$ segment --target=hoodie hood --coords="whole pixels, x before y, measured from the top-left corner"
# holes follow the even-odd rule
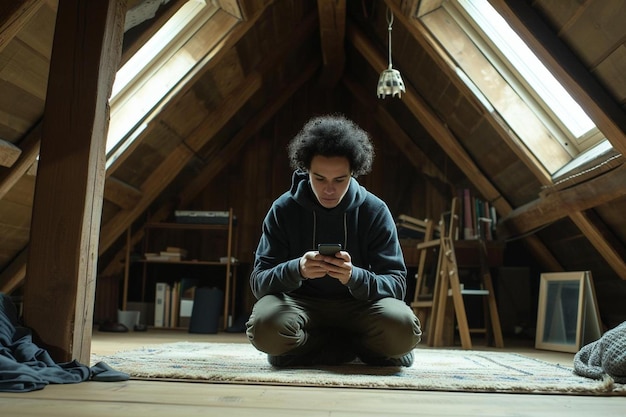
[[[311,187],[309,180],[309,176],[307,172],[300,170],[293,172],[291,188],[289,192],[291,196],[299,205],[310,210],[328,215],[341,215],[358,207],[364,202],[367,195],[366,189],[362,186],[353,178],[350,179],[350,184],[346,193],[338,205],[329,209],[322,206],[318,201]]]

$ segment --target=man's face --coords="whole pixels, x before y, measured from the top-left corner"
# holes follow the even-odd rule
[[[310,181],[314,194],[321,205],[326,208],[334,208],[339,204],[349,188],[351,174],[349,162],[346,157],[326,157],[318,155],[313,157],[309,172]]]

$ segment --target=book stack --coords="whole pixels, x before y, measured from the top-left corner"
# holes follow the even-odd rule
[[[168,246],[164,251],[156,252],[148,252],[144,254],[146,260],[153,261],[180,261],[186,259],[187,255],[187,250],[178,247],[174,247]]]
[[[461,203],[459,220],[460,222],[459,227],[462,232],[463,239],[469,240],[476,239],[482,239],[490,241],[495,239],[497,217],[495,208],[488,202],[479,197],[475,196],[469,189],[465,188],[458,191]]]
[[[397,219],[396,226],[398,231],[398,235],[400,239],[423,239],[425,235],[426,227],[426,222],[422,220],[415,218],[405,214],[400,214]]]
[[[192,309],[195,290],[196,286],[194,280],[183,280],[171,283],[163,282],[156,283],[155,307],[154,327],[170,328],[183,327],[188,327]]]

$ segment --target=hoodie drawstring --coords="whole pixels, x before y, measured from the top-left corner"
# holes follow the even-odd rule
[[[344,216],[343,220],[344,226],[344,235],[343,250],[346,250],[347,246],[347,213],[344,212]],[[316,245],[316,222],[317,218],[316,213],[317,212],[313,211],[313,239],[312,246],[315,251]]]

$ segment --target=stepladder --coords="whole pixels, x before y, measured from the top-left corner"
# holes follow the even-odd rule
[[[410,305],[420,322],[422,329],[423,337],[430,346],[432,331],[432,312],[434,288],[436,282],[435,275],[437,273],[440,241],[439,237],[435,237],[435,233],[439,231],[433,220],[426,220],[426,227],[423,242],[417,243],[418,257],[418,268],[416,274],[416,285],[413,299]]]
[[[457,198],[452,198],[451,210],[441,214],[438,225],[431,220],[427,220],[423,242],[417,243],[418,257],[418,267],[416,277],[416,287],[411,307],[419,319],[422,326],[423,338],[428,346],[448,346],[453,345],[456,327],[463,348],[468,349],[472,347],[472,334],[483,333],[488,343],[503,348],[503,341],[488,257],[488,248],[483,239],[467,240],[458,240],[458,215],[459,207]],[[481,327],[470,327],[467,312],[466,297],[480,297],[483,320]],[[473,282],[463,282],[460,272],[465,274],[472,270]],[[456,252],[457,248],[461,251],[463,260],[469,258],[473,262],[458,262]]]
[[[423,241],[417,244],[418,258],[418,267],[416,275],[416,284],[414,296],[411,307],[420,321],[424,339],[430,347],[433,343],[433,332],[435,328],[435,321],[434,308],[436,296],[439,288],[439,282],[438,275],[441,267],[442,257],[442,252],[441,248],[444,237],[452,237],[456,235],[456,229],[458,221],[458,199],[453,197],[450,211],[442,213],[437,224],[431,219],[427,219]]]
[[[472,334],[483,333],[487,342],[499,348],[504,346],[493,283],[487,258],[487,248],[483,239],[462,241],[463,249],[474,251],[479,263],[477,270],[479,285],[471,288],[466,288],[460,277],[459,271],[460,267],[457,261],[455,243],[460,243],[449,237],[444,237],[441,243],[439,267],[437,276],[438,286],[433,303],[432,311],[434,327],[430,346],[438,347],[450,345],[453,338],[454,328],[456,324],[462,348],[467,350],[472,348]],[[481,297],[484,315],[484,326],[475,328],[469,326],[465,298],[463,297]]]

